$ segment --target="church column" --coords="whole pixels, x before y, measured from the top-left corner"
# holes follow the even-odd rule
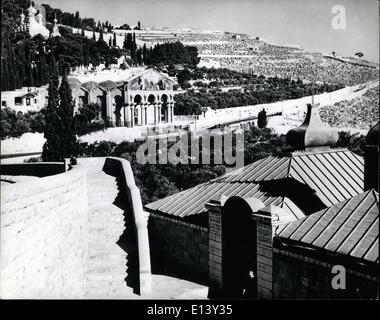
[[[141,106],[141,125],[143,126],[145,125],[146,117],[145,109],[146,109],[145,103],[142,103]]]
[[[125,126],[125,106],[122,106],[120,111],[121,117],[121,125],[122,127]]]
[[[158,102],[157,106],[158,112],[158,122],[160,125],[161,121],[161,102]]]
[[[148,123],[148,104],[146,103],[144,107],[145,117],[145,125],[149,124]]]
[[[157,108],[157,104],[155,103],[153,103],[154,113],[154,124],[156,125],[158,123]]]
[[[170,122],[173,123],[174,121],[174,103],[172,102],[170,102]]]
[[[106,114],[107,122],[111,125],[113,124],[112,109],[112,101],[111,92],[107,90],[106,93]]]
[[[141,124],[141,119],[142,115],[140,114],[142,114],[141,109],[141,105],[137,105],[136,103],[137,113],[137,121],[136,125],[140,126]]]
[[[126,104],[124,108],[124,126],[130,127],[130,108],[129,104]]]

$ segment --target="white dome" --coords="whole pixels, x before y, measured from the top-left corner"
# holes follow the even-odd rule
[[[27,10],[30,16],[31,15],[35,15],[37,12],[37,10],[31,5]]]

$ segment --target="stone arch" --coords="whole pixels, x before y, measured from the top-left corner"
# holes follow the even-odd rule
[[[152,94],[149,95],[147,100],[149,104],[152,104],[156,102],[156,97]]]
[[[161,97],[160,102],[161,100],[161,116],[164,116],[165,121],[168,122],[169,116],[169,109],[168,111],[169,102],[168,95],[166,94],[162,94]]]
[[[254,298],[256,293],[256,276],[250,279],[250,274],[257,275],[256,264],[256,227],[255,223],[252,219],[252,214],[263,208],[264,204],[261,200],[254,198],[245,199],[237,196],[233,196],[226,201],[222,209],[222,269],[222,280],[224,296],[227,298],[238,299],[242,298],[243,289],[247,291],[248,296]]]
[[[135,95],[133,98],[133,102],[137,104],[141,104],[143,101],[142,96],[139,94]]]

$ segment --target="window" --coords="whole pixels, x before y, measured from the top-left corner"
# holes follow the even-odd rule
[[[37,99],[35,98],[33,101],[34,105],[35,104],[37,103]]]
[[[31,102],[30,99],[31,98],[26,98],[26,105],[29,106],[30,106],[31,103],[29,102]]]
[[[7,102],[6,101],[2,101],[1,104],[4,108],[5,107],[7,106]]]
[[[18,105],[22,105],[22,98],[20,97],[15,97],[15,104]]]

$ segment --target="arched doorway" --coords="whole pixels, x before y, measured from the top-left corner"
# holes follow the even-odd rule
[[[161,120],[163,116],[164,117],[164,121],[166,122],[170,122],[168,120],[169,115],[168,112],[168,96],[165,94],[164,93],[161,97]]]
[[[140,116],[141,109],[138,108],[141,108],[142,99],[141,95],[136,95],[134,98],[133,102],[137,105],[141,105],[139,107],[134,109],[134,123],[137,124],[141,124],[140,120],[141,118],[141,114]],[[139,111],[140,109],[140,113]]]
[[[261,201],[255,198],[245,199],[235,196],[228,199],[224,205],[222,211],[222,287],[224,298],[237,299],[254,299],[256,295],[256,276],[257,272],[256,267],[256,227],[255,223],[252,219],[252,213],[257,212],[263,205]]]

